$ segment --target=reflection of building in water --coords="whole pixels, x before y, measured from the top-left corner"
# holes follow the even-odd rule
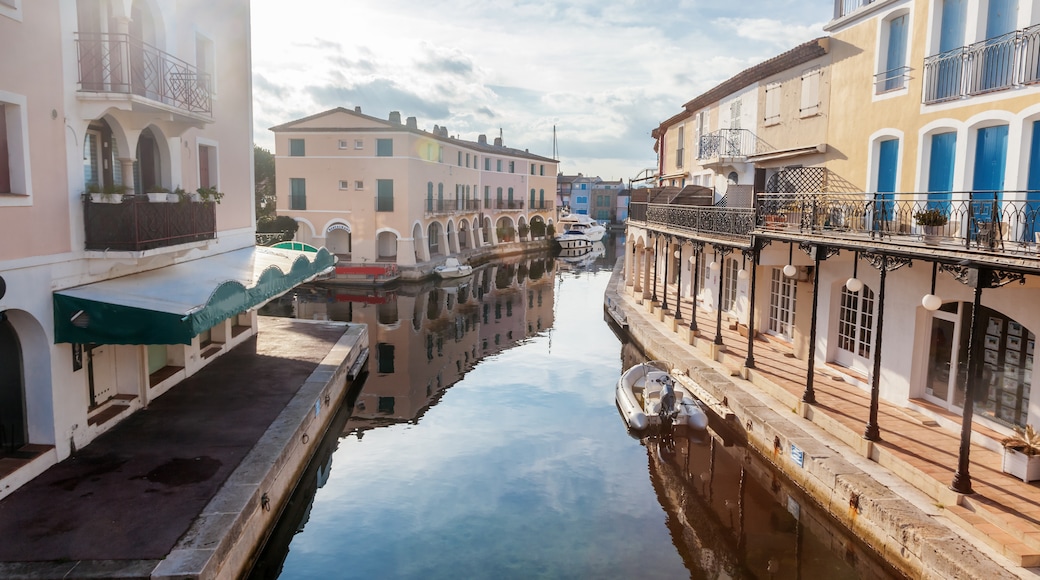
[[[819,509],[793,484],[780,476],[764,461],[744,447],[728,444],[712,430],[706,442],[678,437],[671,446],[654,439],[647,439],[650,475],[658,499],[668,514],[669,526],[674,543],[692,576],[711,578],[891,578],[900,576],[826,513]]]
[[[269,306],[280,314],[310,319],[330,319],[368,324],[372,353],[365,385],[359,396],[350,425],[352,430],[417,419],[437,398],[444,389],[458,381],[482,358],[508,349],[527,338],[549,329],[553,325],[554,279],[554,259],[538,255],[502,259],[479,267],[470,278],[399,285],[391,290],[382,290],[311,286],[299,288],[294,299]]]

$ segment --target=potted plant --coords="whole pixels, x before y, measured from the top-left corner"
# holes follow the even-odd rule
[[[518,225],[519,234],[521,238],[526,238],[530,230],[530,226],[525,223]]]
[[[1027,483],[1031,481],[1040,479],[1040,434],[1029,424],[1023,429],[1017,426],[1013,435],[1001,440],[1004,450],[1002,471],[1021,479]]]
[[[924,234],[923,238],[926,243],[933,244],[937,244],[942,229],[948,222],[948,218],[945,213],[938,208],[933,208],[919,211],[914,214],[915,223],[922,227]]]
[[[201,187],[196,190],[202,202],[206,203],[213,202],[219,204],[221,199],[225,194],[220,192],[214,187]]]
[[[96,183],[92,183],[87,185],[87,193],[93,203],[122,203],[124,194],[128,191],[128,187],[122,184],[112,184],[102,187]]]
[[[146,194],[150,202],[156,202],[165,203],[171,201],[170,196],[170,190],[160,185],[157,184],[147,187]]]

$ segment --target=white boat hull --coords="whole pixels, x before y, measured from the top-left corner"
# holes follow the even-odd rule
[[[708,426],[708,418],[699,401],[680,384],[671,379],[669,373],[660,366],[653,363],[644,363],[632,367],[619,378],[616,388],[616,401],[618,408],[629,427],[633,430],[640,431],[668,420],[673,426],[702,430]],[[675,401],[668,414],[669,406],[664,395],[670,390]],[[662,413],[662,407],[666,412]]]

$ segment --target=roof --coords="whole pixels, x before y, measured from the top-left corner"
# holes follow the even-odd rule
[[[357,110],[341,107],[338,107],[269,128],[273,132],[312,132],[317,133],[330,132],[388,130],[409,133],[442,142],[460,146],[490,154],[504,155],[546,162],[558,163],[558,160],[534,154],[524,150],[439,135],[435,133],[382,119],[365,114]],[[384,128],[330,127],[300,127],[299,124],[337,113],[343,113],[383,125]]]

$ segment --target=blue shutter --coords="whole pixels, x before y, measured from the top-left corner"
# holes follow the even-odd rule
[[[888,47],[886,63],[885,86],[885,91],[898,89],[904,86],[902,69],[906,64],[907,26],[907,14],[893,19],[889,23],[889,30]]]
[[[893,219],[894,199],[893,192],[895,192],[899,150],[899,139],[889,139],[880,142],[877,181],[878,200],[880,200],[879,219],[889,221]]]
[[[956,132],[947,132],[933,135],[931,139],[930,161],[928,179],[928,209],[939,209],[945,212],[949,213],[955,165],[956,141]]]
[[[1038,223],[1038,214],[1040,214],[1040,121],[1033,121],[1032,126],[1032,135],[1029,152],[1027,187],[1028,191],[1026,195],[1027,203],[1025,208],[1026,216],[1025,241],[1035,241],[1034,232],[1040,232],[1040,223]]]

